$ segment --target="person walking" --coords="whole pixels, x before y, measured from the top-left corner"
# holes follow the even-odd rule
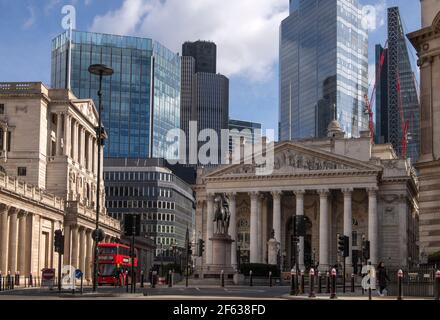
[[[377,268],[377,273],[379,284],[379,294],[380,296],[384,296],[386,294],[387,282],[391,281],[390,280],[387,273],[384,262],[380,262]]]

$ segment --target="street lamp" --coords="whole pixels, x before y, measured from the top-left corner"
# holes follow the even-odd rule
[[[100,204],[100,187],[101,157],[101,150],[103,143],[103,131],[101,119],[102,107],[102,80],[104,76],[111,76],[114,72],[112,68],[102,64],[93,64],[88,69],[89,73],[99,76],[99,85],[98,96],[99,100],[98,113],[97,142],[98,147],[97,176],[96,206],[96,226],[94,236],[95,243],[94,244],[94,261],[93,284],[93,292],[96,292],[97,288],[98,272],[98,244],[100,240],[99,224]]]

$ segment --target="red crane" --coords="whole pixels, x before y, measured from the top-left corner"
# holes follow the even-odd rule
[[[385,55],[386,51],[387,43],[386,43],[383,51],[380,58],[380,63],[376,73],[377,77],[376,77],[371,95],[371,99],[369,99],[368,94],[364,94],[365,106],[364,114],[368,114],[369,118],[369,129],[372,143],[374,144],[375,131],[374,124],[374,113],[371,106],[374,99],[377,87],[385,60]]]

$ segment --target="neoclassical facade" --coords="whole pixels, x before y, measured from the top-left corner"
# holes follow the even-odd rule
[[[440,2],[436,0],[422,0],[421,4],[422,12],[422,29],[409,34],[408,37],[417,51],[420,71],[421,124],[421,143],[420,158],[416,166],[419,172],[420,186],[420,246],[422,261],[426,262],[428,255],[440,251],[440,127],[440,93],[438,89],[440,85]]]
[[[228,195],[231,214],[230,236],[236,241],[232,245],[231,260],[234,267],[240,258],[240,263],[268,263],[268,241],[273,229],[276,240],[280,243],[280,263],[283,270],[290,270],[295,262],[292,244],[292,221],[294,215],[305,215],[307,222],[307,237],[300,238],[298,260],[301,269],[319,263],[319,269],[327,271],[329,267],[342,261],[337,252],[337,234],[347,235],[350,239],[350,256],[345,260],[349,268],[355,263],[360,264],[362,238],[370,241],[370,261],[375,264],[383,260],[389,265],[404,267],[417,261],[418,204],[417,200],[418,188],[415,172],[410,163],[397,157],[391,145],[373,145],[368,132],[356,139],[345,139],[338,124],[331,123],[329,138],[309,140],[279,142],[274,145],[274,172],[269,175],[257,175],[255,164],[239,164],[223,166],[213,170],[200,170],[195,188],[197,205],[196,214],[196,237],[204,239],[206,248],[203,258],[196,259],[196,265],[201,270],[209,270],[213,260],[212,244],[210,240],[215,232],[213,224],[216,194]]]
[[[95,229],[97,176],[104,173],[97,170],[97,113],[92,100],[79,100],[68,90],[46,88],[42,83],[0,83],[0,124],[2,140],[2,151],[0,183],[4,178],[6,187],[0,189],[1,240],[0,251],[0,270],[4,273],[17,271],[27,276],[31,273],[37,275],[44,267],[57,267],[57,255],[53,249],[54,230],[63,229],[65,237],[64,265],[71,265],[84,271],[86,280],[91,278],[93,250],[93,240],[90,233]],[[105,202],[104,183],[101,179],[100,224],[106,235],[105,242],[116,241],[120,236],[120,222],[108,216],[104,206]],[[16,188],[11,191],[11,180]]]

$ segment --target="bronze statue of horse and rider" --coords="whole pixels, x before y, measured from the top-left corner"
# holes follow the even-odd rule
[[[230,223],[230,213],[228,201],[228,197],[224,194],[220,195],[215,198],[215,209],[214,220],[216,227],[215,233],[220,234],[227,235]]]

